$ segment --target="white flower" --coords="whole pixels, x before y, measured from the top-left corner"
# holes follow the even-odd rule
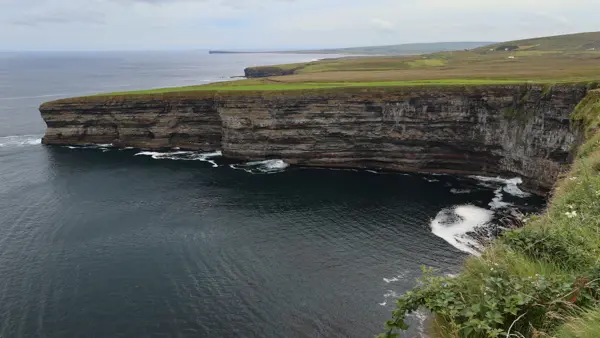
[[[577,212],[575,211],[569,211],[571,212],[566,212],[565,215],[570,219],[577,217]]]
[[[577,180],[577,177],[571,177],[569,178],[572,182],[573,181]]]

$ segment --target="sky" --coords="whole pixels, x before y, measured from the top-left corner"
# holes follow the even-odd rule
[[[600,0],[594,0],[0,0],[0,50],[158,50],[181,49],[289,49],[367,46],[422,42],[461,41],[502,41],[532,37],[589,31],[600,31]]]

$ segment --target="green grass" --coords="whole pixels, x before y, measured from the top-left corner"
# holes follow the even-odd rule
[[[558,332],[556,336],[562,338],[598,338],[600,335],[600,309],[595,309],[583,313],[578,317],[571,318]]]
[[[537,81],[529,81],[504,79],[443,79],[441,80],[403,81],[361,82],[342,82],[292,83],[282,83],[254,82],[247,84],[243,81],[233,82],[229,82],[222,84],[217,83],[212,85],[182,87],[164,88],[123,92],[118,92],[98,94],[98,96],[139,95],[152,94],[172,93],[201,92],[244,91],[281,91],[310,90],[342,88],[378,88],[401,87],[438,86],[467,86],[490,85],[514,85],[531,83],[540,84],[553,84],[558,82],[545,80]]]
[[[508,54],[504,52],[490,52],[486,49],[472,51],[440,52],[427,55],[362,57],[328,59],[314,62],[289,64],[261,67],[255,67],[262,71],[273,70],[272,74],[293,74],[266,78],[214,83],[206,85],[156,89],[100,94],[102,96],[165,94],[200,95],[208,95],[212,92],[266,92],[338,89],[351,88],[391,88],[395,87],[495,85],[504,85],[530,83],[546,84],[565,83],[596,82],[600,81],[600,52],[570,48],[577,44],[590,44],[600,37],[600,32],[561,37],[551,37],[518,42],[522,50]],[[508,55],[516,55],[516,59],[508,59]]]
[[[448,63],[444,60],[440,59],[422,59],[420,60],[413,61],[408,63],[411,68],[434,67],[440,67],[445,65]]]
[[[478,51],[489,51],[489,49],[494,49],[500,46],[519,46],[521,50],[561,50],[565,51],[570,50],[586,50],[595,47],[597,50],[600,46],[600,32],[589,32],[583,33],[562,35],[529,39],[504,42],[482,47],[475,49]]]

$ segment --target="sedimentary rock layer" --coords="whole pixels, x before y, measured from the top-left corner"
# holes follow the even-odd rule
[[[93,97],[82,99],[56,101],[42,105],[40,109],[48,128],[43,139],[44,144],[76,145],[89,144],[112,144],[116,146],[155,149],[179,147],[189,149],[211,151],[221,148],[221,120],[215,106],[215,100],[209,97],[202,99],[170,98],[117,96],[112,98]]]
[[[570,114],[587,90],[578,86],[528,86],[504,85],[479,87],[421,87],[388,89],[269,92],[245,92],[221,94],[156,95],[104,98],[100,97],[57,101],[43,105],[40,110],[48,126],[44,144],[112,143],[116,145],[155,149],[176,147],[204,150],[221,149],[226,157],[245,160],[280,158],[294,164],[313,166],[376,168],[405,171],[514,176],[522,176],[530,188],[538,190],[549,189],[570,159],[570,153],[579,140],[579,131],[570,125]]]

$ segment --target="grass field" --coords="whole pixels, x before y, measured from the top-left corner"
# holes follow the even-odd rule
[[[600,49],[600,32],[588,32],[584,33],[572,34],[536,38],[499,43],[475,49],[475,51],[486,51],[504,46],[519,46],[519,50],[549,50],[572,51],[583,51],[591,49]]]
[[[539,83],[600,82],[600,49],[592,50],[596,44],[600,44],[600,32],[508,42],[484,47],[470,51],[442,52],[424,55],[409,56],[359,57],[330,59],[313,62],[270,66],[265,68],[278,68],[284,70],[295,70],[293,75],[215,83],[206,85],[112,93],[102,95],[150,94],[201,91],[281,91],[361,87],[369,88],[380,87],[438,85],[465,85]],[[519,46],[515,51],[496,50],[497,46]]]
[[[338,88],[377,88],[398,87],[429,86],[435,85],[438,86],[451,86],[458,85],[462,86],[477,85],[493,85],[534,83],[543,84],[549,84],[558,83],[555,81],[543,81],[529,82],[521,80],[506,80],[498,79],[494,80],[476,79],[451,79],[449,80],[396,81],[370,82],[324,82],[286,83],[274,82],[267,80],[256,80],[249,83],[245,81],[228,82],[209,85],[183,87],[163,88],[135,91],[106,93],[98,95],[106,96],[151,94],[170,93],[200,91],[204,92],[217,91],[283,91]]]

